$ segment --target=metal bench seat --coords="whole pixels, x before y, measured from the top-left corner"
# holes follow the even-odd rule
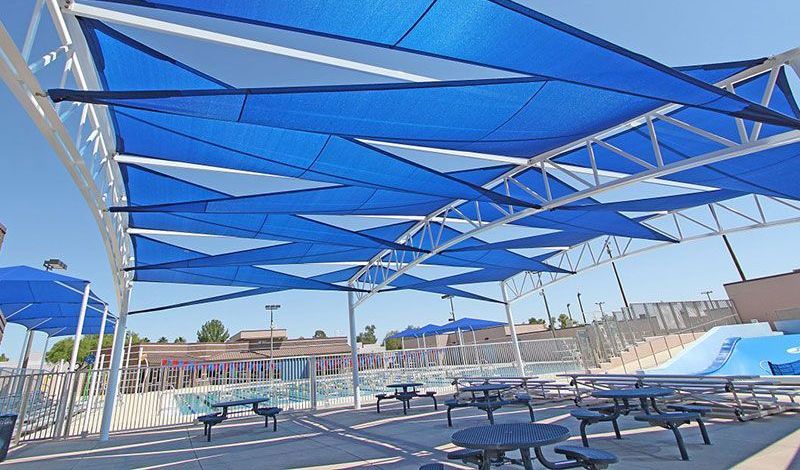
[[[197,417],[198,421],[204,424],[204,435],[207,436],[207,442],[211,442],[211,428],[215,425],[219,424],[228,418],[220,413],[214,413],[210,414],[204,415]]]
[[[459,460],[465,463],[472,464],[476,464],[480,466],[483,460],[483,451],[476,449],[458,449],[447,454],[447,458],[450,460]]]
[[[588,438],[586,432],[586,428],[590,425],[602,422],[611,421],[617,439],[622,439],[617,420],[618,414],[606,413],[589,409],[577,409],[569,412],[572,416],[580,421],[580,430],[581,440],[584,447],[588,448],[589,446]]]
[[[467,407],[474,406],[473,402],[459,400],[455,398],[451,399],[447,399],[444,403],[447,408],[447,415],[448,427],[452,427],[452,422],[451,413],[452,409],[457,408],[463,408]]]
[[[586,469],[597,470],[606,468],[611,464],[618,462],[618,458],[613,454],[604,450],[594,449],[584,447],[567,445],[562,445],[554,447],[554,452],[558,454],[564,455],[567,459],[574,460]]]
[[[700,414],[702,416],[712,411],[711,407],[701,405],[679,404],[668,404],[667,408],[674,411],[685,412],[691,412]]]
[[[705,425],[702,420],[701,414],[696,412],[684,412],[676,411],[657,414],[645,414],[634,416],[634,420],[646,422],[654,426],[658,426],[672,431],[675,437],[681,456],[682,460],[689,460],[688,453],[685,447],[683,438],[678,428],[682,425],[689,424],[693,421],[697,422],[705,445],[711,444]]]
[[[269,418],[272,418],[273,422],[273,432],[277,432],[277,416],[283,409],[276,407],[264,407],[260,408],[254,409],[254,413],[261,416],[264,416],[265,420],[265,427],[268,427]]]
[[[376,401],[376,407],[377,413],[380,413],[380,402],[383,400],[392,399],[397,398],[395,394],[380,393],[375,395],[377,400]]]

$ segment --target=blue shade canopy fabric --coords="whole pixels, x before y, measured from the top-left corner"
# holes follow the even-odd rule
[[[441,326],[436,331],[435,329],[436,334],[444,334],[454,332],[459,330],[466,331],[474,331],[502,326],[506,326],[506,323],[465,317]]]
[[[0,304],[11,303],[81,303],[85,287],[88,281],[25,266],[0,267]],[[90,292],[90,302],[95,305],[101,305],[105,304],[94,294]]]
[[[608,42],[509,0],[417,0],[410,2],[381,1],[368,4],[355,0],[280,2],[267,1],[198,3],[190,0],[110,0],[196,13],[347,40],[490,67],[506,71],[549,79],[549,83],[568,86],[578,86],[597,93],[629,98],[628,106],[656,107],[666,102],[682,103],[749,118],[783,120],[778,114]]]
[[[568,205],[561,208],[565,210],[596,211],[650,212],[655,211],[667,211],[699,206],[711,203],[732,199],[746,195],[748,193],[728,190],[714,190],[708,191],[691,193],[649,198],[601,203]]]
[[[172,202],[143,206],[124,206],[111,208],[115,212],[172,212],[218,214],[272,213],[281,214],[348,215],[426,215],[452,202],[450,198],[398,191],[355,186],[343,186],[339,186],[237,196],[230,196],[192,201],[181,195],[184,202]],[[509,164],[499,166],[451,172],[446,174],[464,181],[469,181],[478,184],[488,183],[512,168]]]
[[[8,322],[18,324],[35,331],[42,331],[52,336],[72,335],[76,333],[78,320],[80,312],[80,303],[39,303],[35,304],[15,303],[0,304],[0,310]],[[98,334],[102,323],[102,308],[98,309],[89,307],[86,312],[82,330],[82,334]],[[110,312],[106,321],[105,333],[112,332],[116,323],[116,319]]]
[[[736,191],[796,199],[800,198],[800,188],[796,183],[800,175],[800,144],[791,144],[754,153],[733,159],[725,160],[665,176],[664,179]],[[685,129],[657,119],[654,123],[664,163],[668,164],[724,149],[725,145],[698,136]],[[706,130],[735,142],[739,142],[739,134],[735,124],[715,114],[696,109],[684,108],[672,113],[668,116],[701,129]],[[604,140],[609,144],[639,157],[652,164],[656,163],[647,126],[641,125]],[[800,112],[789,85],[785,72],[781,70],[778,74],[776,84],[768,105],[773,109],[790,116],[799,117]],[[594,146],[595,161],[598,169],[624,173],[640,172],[642,167],[601,146]],[[734,86],[737,94],[755,100],[761,100],[769,78],[768,72],[739,83]],[[581,148],[558,157],[557,162],[590,168],[591,164],[587,149]],[[760,137],[769,137],[784,131],[782,126],[765,125],[761,128]],[[752,132],[753,122],[745,122],[747,133]]]
[[[297,242],[214,255],[206,255],[194,257],[186,257],[181,259],[144,265],[138,265],[133,268],[137,270],[202,267],[249,265],[273,265],[362,261],[377,255],[381,249],[371,248],[360,248],[332,245],[324,243],[301,243]],[[357,233],[383,238],[397,238],[412,226],[413,222],[402,223],[362,230]]]
[[[423,279],[407,274],[403,274],[392,281],[391,285],[394,289],[399,290],[410,289],[447,295],[451,295],[459,297],[497,303],[502,303],[500,301],[476,294],[447,286],[446,284],[438,284],[430,283]],[[373,266],[368,269],[365,273],[361,275],[360,280],[365,281],[369,280],[373,282],[383,282],[396,273],[396,271],[392,269],[377,268]]]
[[[112,109],[111,114],[116,130],[118,152],[131,155],[307,179],[317,181],[396,190],[439,197],[492,200],[505,203],[529,204],[521,201],[512,201],[502,194],[490,192],[473,183],[449,176],[366,144],[337,136],[263,127],[131,110]],[[214,88],[227,89],[228,85],[154,50],[95,20],[79,19],[105,90],[117,90],[175,88],[182,89]],[[130,69],[135,67],[137,74],[131,74]]]
[[[393,242],[358,233],[306,218],[289,214],[248,213],[236,214],[177,213],[132,213],[129,218],[129,226],[134,228],[217,235],[233,237],[308,242],[322,242],[338,245],[361,247],[403,247]],[[226,198],[230,195],[188,182],[138,166],[121,164],[120,168],[125,182],[129,204],[133,206],[159,204],[165,201],[171,201]]]
[[[89,281],[25,266],[0,267],[0,310],[8,322],[22,325],[29,329],[45,332],[51,335],[74,335],[76,330],[85,288]],[[97,333],[100,328],[102,314],[106,304],[97,295],[90,291],[84,322],[83,334]],[[114,314],[109,314],[107,331],[113,330]]]
[[[573,210],[565,211],[561,208],[554,210],[541,212],[512,222],[511,224],[539,228],[569,231],[592,232],[598,235],[609,234],[654,240],[665,241],[669,239],[662,234],[623,215],[612,211],[603,212],[583,211],[579,209],[579,204],[595,204],[599,202],[592,198],[585,198],[573,204]],[[549,192],[554,199],[574,194],[577,190],[550,173],[547,174],[547,187],[540,168],[531,168],[515,176],[517,181],[544,198]],[[483,220],[493,220],[506,216],[495,206],[478,202],[459,205],[459,210],[466,215],[477,220],[479,213]],[[524,194],[525,190],[515,185],[509,185],[508,189],[511,195]]]
[[[317,290],[332,290],[347,291],[353,289],[325,282],[300,277],[271,270],[249,266],[184,268],[136,270],[134,281],[179,283],[209,285],[245,287],[286,288]],[[137,264],[162,263],[169,260],[177,260],[200,257],[206,254],[180,247],[146,237],[139,236],[133,239]]]
[[[511,78],[418,83],[241,89],[123,91],[85,91],[49,90],[53,101],[77,101],[207,119],[337,135],[346,137],[524,157],[540,153],[625,122],[668,102],[614,94],[605,90],[587,89],[575,85],[524,77]],[[764,115],[750,119],[786,127],[800,127],[800,121],[767,109]]]

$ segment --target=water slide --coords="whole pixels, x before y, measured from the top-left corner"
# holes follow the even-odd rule
[[[753,323],[749,324],[716,326],[661,366],[643,372],[651,374],[700,375],[769,375],[766,362],[784,363],[800,360],[800,335],[784,335],[772,331],[768,323]]]

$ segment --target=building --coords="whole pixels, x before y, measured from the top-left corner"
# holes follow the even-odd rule
[[[236,333],[223,343],[142,343],[125,349],[123,363],[129,366],[144,365],[158,365],[182,362],[186,363],[244,361],[270,358],[270,350],[272,349],[274,358],[284,358],[297,356],[347,354],[352,350],[345,337],[311,338],[289,338],[285,329],[274,329],[272,333],[272,348],[270,345],[270,330],[244,330]],[[103,352],[108,359],[111,350],[106,348]]]
[[[766,321],[771,323],[774,328],[781,329],[778,322],[788,327],[790,322],[796,325],[791,332],[800,331],[800,268],[791,272],[725,284],[724,287],[743,323],[758,321]]]

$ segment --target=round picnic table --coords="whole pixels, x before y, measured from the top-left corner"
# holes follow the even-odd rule
[[[484,456],[482,460],[481,470],[489,470],[491,465],[491,459],[500,457],[507,451],[520,450],[523,466],[528,470],[533,470],[533,465],[531,459],[530,449],[534,447],[537,458],[547,467],[551,463],[546,461],[540,450],[542,446],[553,444],[566,440],[570,434],[567,428],[559,425],[532,423],[512,423],[504,424],[474,427],[458,431],[452,435],[452,442],[460,447],[483,450]]]
[[[597,390],[591,393],[593,397],[598,398],[612,399],[616,406],[616,412],[626,414],[630,413],[630,407],[629,400],[634,399],[638,399],[645,414],[649,414],[648,399],[651,407],[658,413],[663,413],[657,406],[655,398],[670,396],[676,392],[673,389],[661,387],[642,387],[640,388],[612,389],[604,390]],[[623,405],[621,408],[619,402],[622,401]]]
[[[475,400],[475,406],[485,409],[488,418],[491,424],[494,425],[494,417],[493,415],[494,409],[501,407],[500,401],[500,396],[499,392],[505,390],[512,388],[512,386],[507,384],[500,384],[487,383],[483,384],[459,388],[461,392],[470,392],[475,398],[475,393],[483,393],[483,400]],[[492,400],[491,393],[493,392],[497,392],[496,400]]]
[[[403,393],[408,393],[408,389],[411,388],[416,389],[417,387],[421,387],[425,384],[421,383],[417,383],[416,382],[412,383],[398,383],[386,385],[387,388],[392,388],[397,389],[401,388],[403,389]]]

